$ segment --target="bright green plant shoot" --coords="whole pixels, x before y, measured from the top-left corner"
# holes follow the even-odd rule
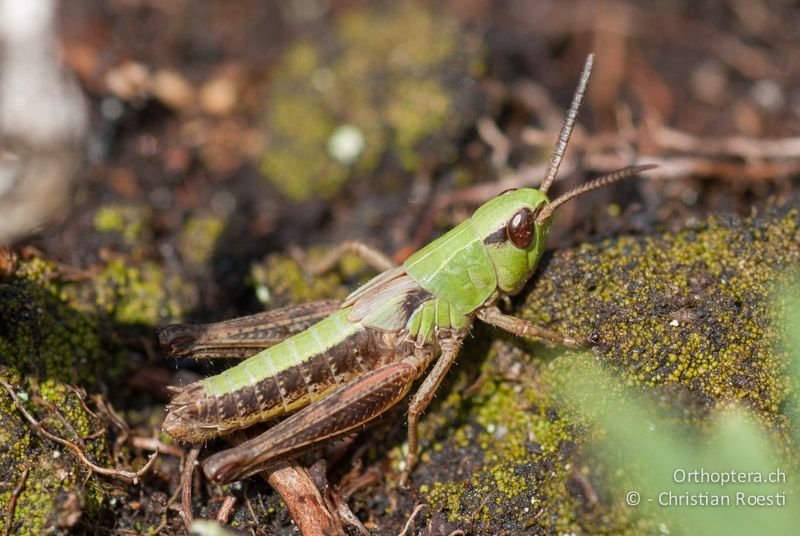
[[[204,463],[205,474],[219,484],[241,479],[329,440],[359,429],[400,401],[433,360],[435,364],[408,405],[408,450],[405,480],[417,460],[417,422],[454,360],[464,338],[476,318],[520,336],[534,337],[571,347],[587,344],[582,338],[562,336],[501,312],[495,304],[500,298],[518,293],[533,273],[543,252],[555,208],[574,197],[653,167],[638,165],[599,178],[550,201],[545,194],[555,179],[589,78],[593,57],[589,56],[540,189],[524,188],[505,192],[477,209],[473,216],[396,266],[382,254],[355,242],[336,249],[329,265],[345,250],[355,251],[385,271],[340,302],[322,302],[283,309],[208,326],[171,326],[162,331],[162,343],[175,355],[243,357],[263,348],[259,353],[220,374],[180,388],[169,406],[163,429],[180,441],[199,442],[275,418],[289,416],[257,437],[208,458]]]

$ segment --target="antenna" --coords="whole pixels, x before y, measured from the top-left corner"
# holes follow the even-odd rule
[[[556,142],[553,153],[548,164],[545,175],[539,190],[545,194],[554,181],[556,177],[575,123],[580,106],[586,89],[593,65],[594,58],[594,54],[590,53],[587,57],[584,65],[578,85],[572,99],[567,115]]]
[[[553,214],[554,210],[561,205],[575,197],[596,189],[601,188],[637,174],[643,171],[659,167],[655,164],[644,164],[627,167],[603,176],[577,187],[563,194],[544,207],[537,216],[537,223],[541,223]]]

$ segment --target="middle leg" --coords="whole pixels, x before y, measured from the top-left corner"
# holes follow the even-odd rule
[[[408,452],[406,458],[406,467],[400,479],[401,486],[406,486],[410,473],[417,461],[418,449],[418,426],[419,418],[431,401],[457,355],[463,340],[463,334],[458,333],[444,339],[440,342],[441,354],[433,369],[428,375],[409,403],[408,416]]]
[[[345,241],[335,247],[324,256],[319,262],[307,266],[312,275],[320,275],[332,269],[347,252],[355,255],[362,259],[366,264],[380,272],[392,269],[395,265],[392,259],[377,249],[365,243],[358,241]]]

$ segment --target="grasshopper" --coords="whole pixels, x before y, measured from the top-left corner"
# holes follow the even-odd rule
[[[468,219],[409,257],[402,265],[396,266],[386,257],[364,245],[351,243],[334,251],[334,258],[349,248],[386,270],[350,294],[343,302],[319,302],[205,326],[169,325],[160,336],[171,354],[206,357],[241,356],[266,348],[226,371],[179,389],[170,402],[162,429],[177,440],[194,443],[229,434],[259,422],[287,417],[260,435],[205,459],[204,472],[215,483],[237,481],[328,441],[360,429],[403,399],[414,383],[435,360],[433,368],[410,401],[407,416],[408,450],[403,485],[416,462],[418,447],[418,421],[454,361],[475,318],[519,336],[537,338],[573,348],[588,344],[584,339],[563,336],[504,313],[495,305],[499,299],[517,294],[532,275],[542,255],[555,209],[572,198],[654,167],[647,164],[629,167],[589,182],[550,201],[546,193],[556,178],[590,75],[594,56],[589,55],[540,187],[508,190],[479,207]]]

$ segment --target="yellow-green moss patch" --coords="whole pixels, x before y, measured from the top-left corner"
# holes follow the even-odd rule
[[[800,213],[785,210],[760,219],[716,218],[678,233],[618,238],[548,254],[541,270],[520,298],[516,315],[561,332],[592,337],[599,341],[594,356],[613,374],[655,400],[667,421],[678,427],[702,426],[721,410],[739,403],[754,410],[769,428],[778,453],[788,451],[787,417],[780,412],[787,402],[786,356],[775,342],[780,330],[771,307],[771,292],[800,273]],[[502,335],[478,362],[469,356],[470,345],[454,372],[458,378],[443,401],[433,406],[421,423],[424,462],[414,472],[419,491],[435,510],[443,512],[454,527],[480,534],[517,533],[578,533],[651,534],[670,530],[670,524],[652,516],[641,517],[624,503],[624,496],[608,494],[607,482],[628,482],[629,475],[618,473],[592,456],[590,448],[602,438],[587,431],[584,418],[564,408],[554,395],[554,375],[569,379],[570,359],[586,359],[588,355],[572,354]]]
[[[269,143],[261,162],[261,171],[283,194],[295,199],[333,196],[352,175],[364,176],[373,173],[386,158],[396,161],[406,171],[417,172],[425,155],[442,160],[454,151],[453,141],[475,116],[477,106],[465,104],[475,92],[465,81],[477,74],[480,55],[475,41],[467,37],[454,18],[412,4],[388,4],[380,8],[370,7],[350,10],[338,20],[332,33],[318,42],[300,41],[289,49],[274,74],[267,111]],[[426,151],[427,144],[436,151]]]

